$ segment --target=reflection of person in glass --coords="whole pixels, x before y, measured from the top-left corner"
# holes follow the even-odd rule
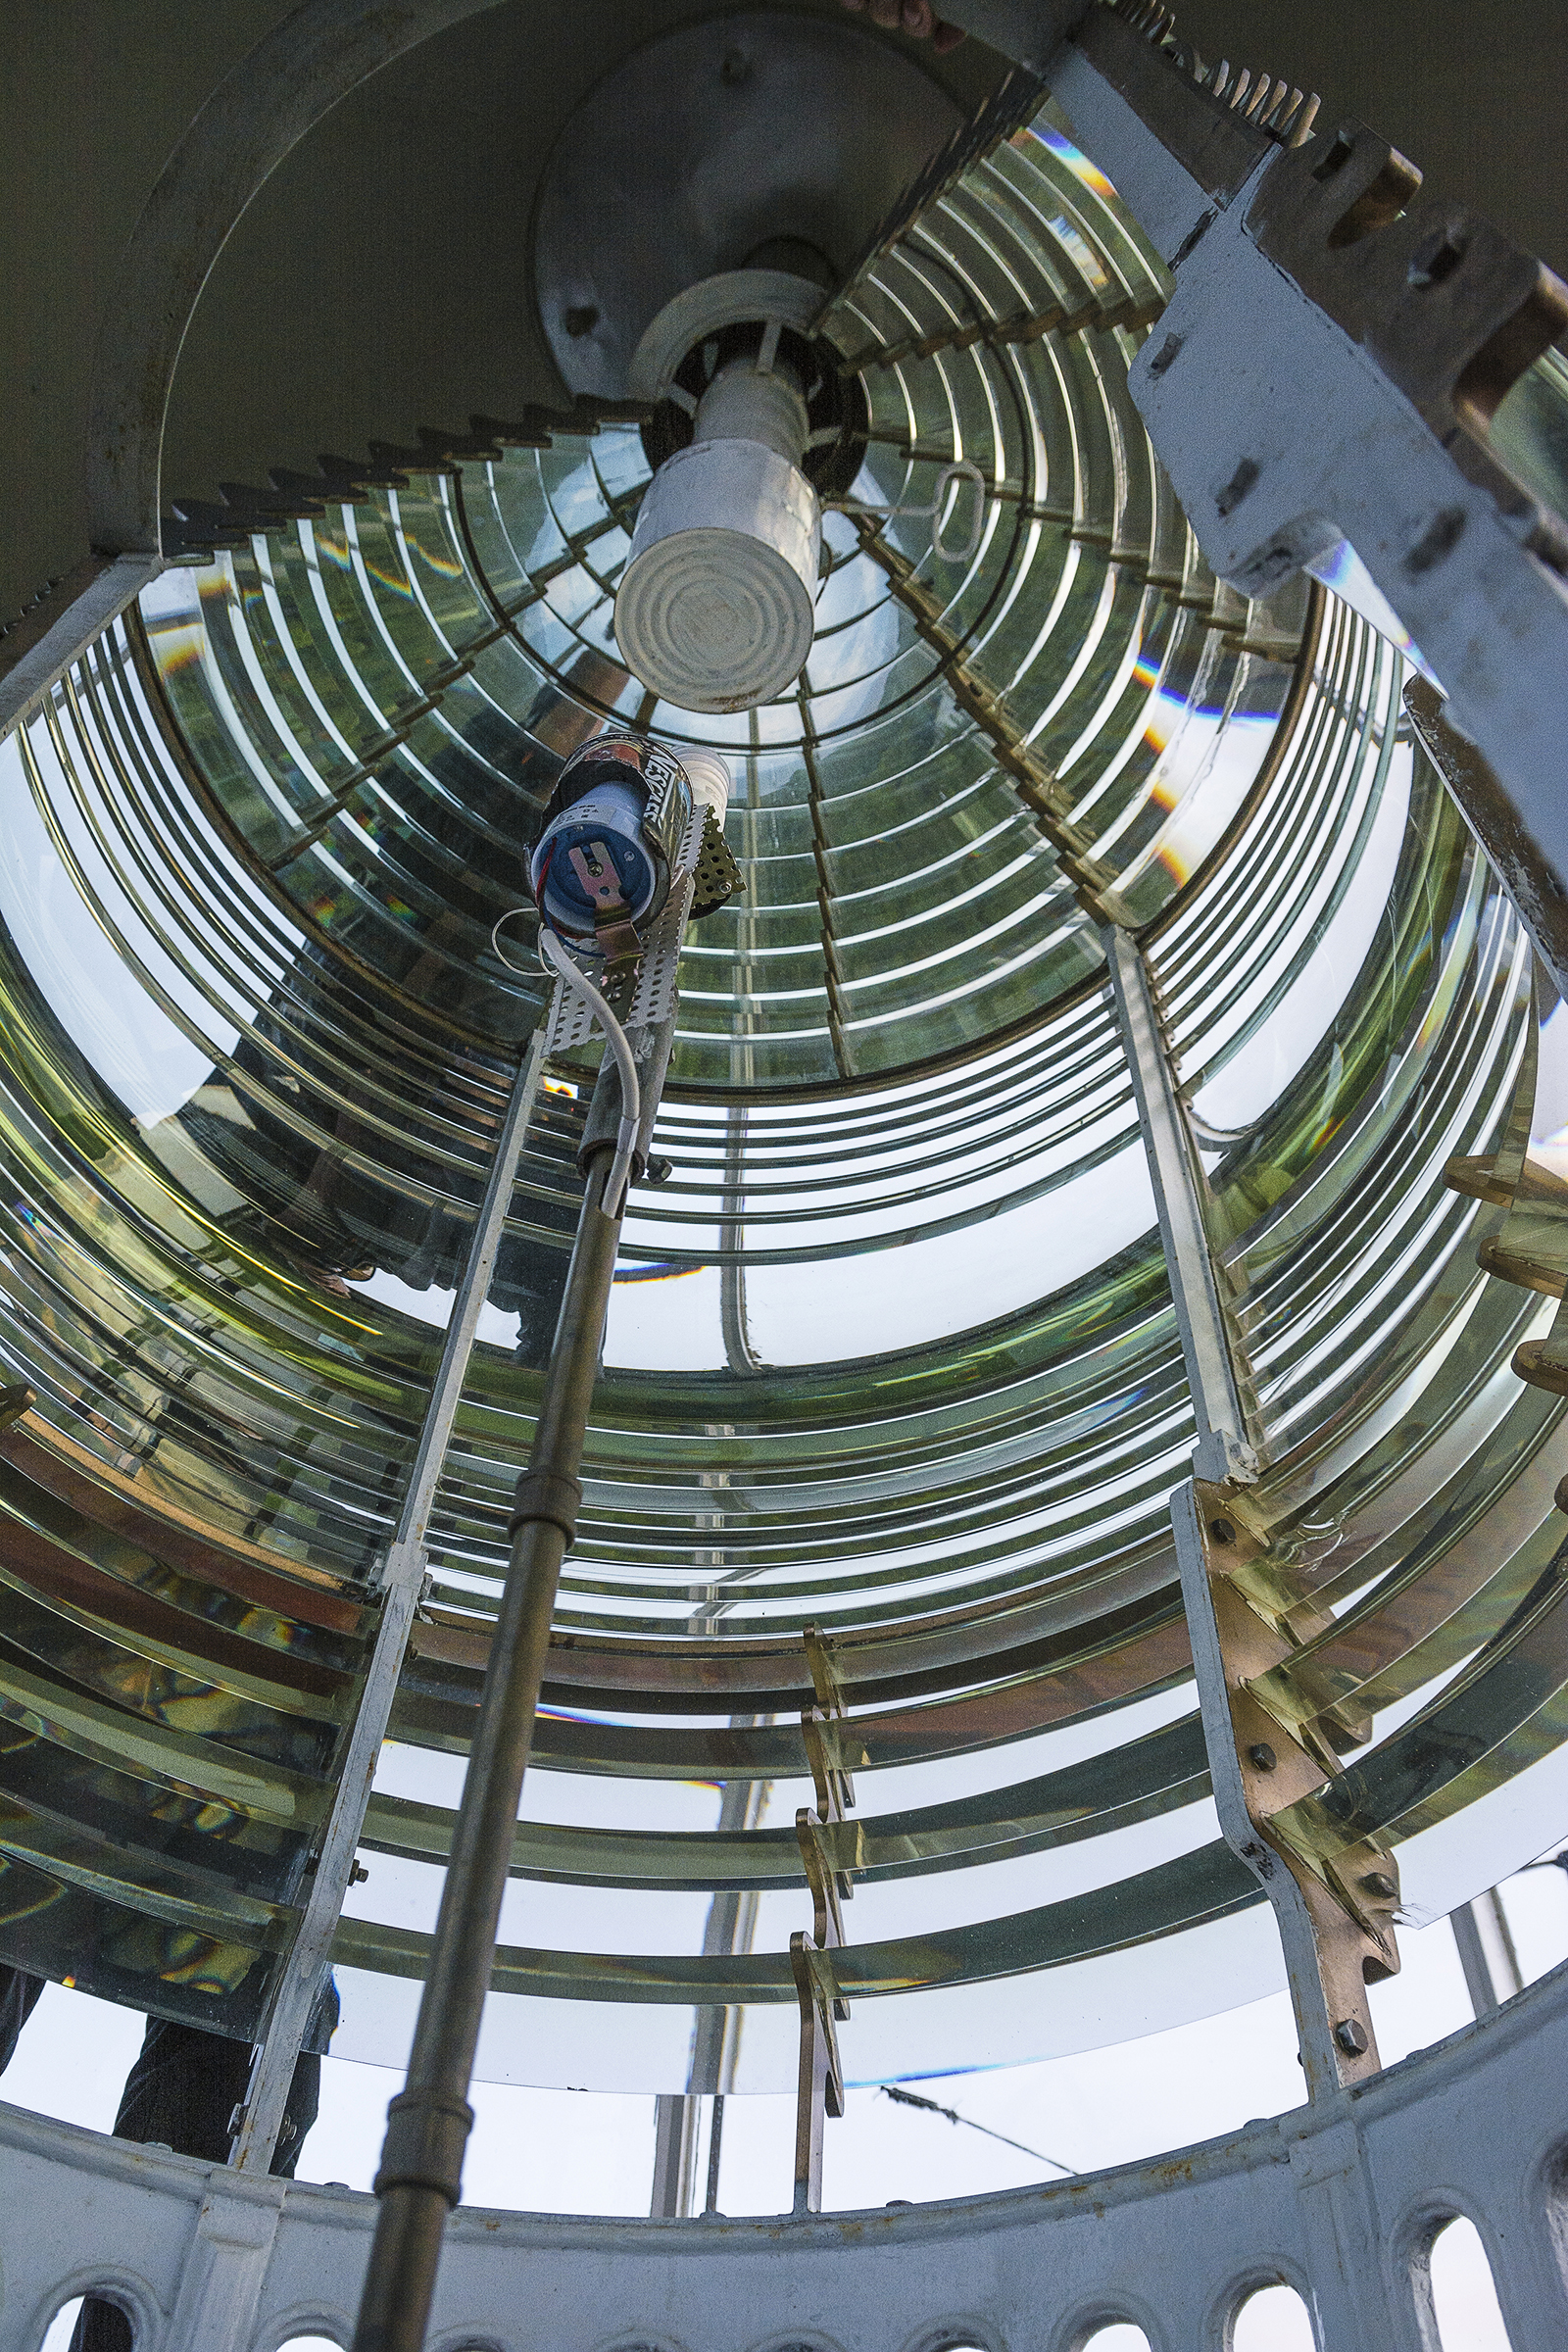
[[[380,1269],[416,1290],[456,1287],[484,1178],[471,1140],[494,1123],[514,1064],[472,1041],[475,1031],[515,1049],[528,1030],[528,1005],[480,970],[473,949],[502,910],[530,904],[526,852],[564,760],[606,724],[599,711],[554,683],[542,686],[520,723],[488,705],[468,716],[462,738],[424,763],[445,793],[420,803],[420,838],[399,840],[404,865],[440,864],[440,910],[410,941],[396,970],[388,970],[388,925],[347,918],[331,928],[352,956],[362,943],[397,991],[392,1000],[325,946],[308,946],[235,1049],[232,1071],[218,1070],[175,1116],[242,1201],[226,1222],[335,1297]],[[547,1355],[564,1284],[574,1208],[534,1203],[534,1219],[560,1223],[561,1244],[505,1236],[489,1293],[495,1305],[519,1317],[518,1361],[538,1367]],[[570,681],[604,706],[624,688],[625,673],[601,655],[580,655]],[[462,888],[453,888],[452,857],[463,860]]]

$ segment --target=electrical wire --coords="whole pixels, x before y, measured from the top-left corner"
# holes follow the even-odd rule
[[[956,2126],[963,2125],[1030,2156],[1033,2160],[1053,2166],[1064,2175],[1076,2177],[1076,2168],[1068,2166],[1060,2160],[1029,2147],[925,2096],[911,2092],[900,2086],[886,2083],[878,2087],[893,2101],[944,2117]]]
[[[541,922],[538,938],[539,956],[546,969],[560,977],[588,1007],[591,1018],[599,1022],[613,1054],[620,1076],[622,1103],[614,1155],[601,1200],[605,1215],[619,1215],[629,1181],[641,1116],[640,1085],[634,1054],[624,1029],[610,1009],[602,993],[579,967],[547,925]],[[499,960],[514,971],[524,970],[507,955],[498,936],[504,923],[527,909],[519,907],[506,911],[492,927],[491,942]]]

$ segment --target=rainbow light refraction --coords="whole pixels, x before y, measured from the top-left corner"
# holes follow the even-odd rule
[[[1054,155],[1060,159],[1086,188],[1103,199],[1116,200],[1117,192],[1111,180],[1066,137],[1050,125],[1038,123],[1031,126],[1033,133]]]

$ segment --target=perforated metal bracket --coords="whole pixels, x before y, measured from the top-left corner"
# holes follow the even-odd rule
[[[710,807],[705,809],[694,875],[695,888],[691,913],[692,920],[699,920],[717,910],[733,896],[744,892],[746,885],[739,865],[728,846],[722,827]]]

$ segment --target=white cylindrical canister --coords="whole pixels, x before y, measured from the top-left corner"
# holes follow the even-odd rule
[[[807,432],[806,406],[790,375],[735,361],[713,380],[697,412],[694,442],[665,461],[646,492],[615,604],[615,631],[622,658],[643,685],[677,707],[702,712],[750,709],[784,692],[801,672],[811,646],[820,556],[820,512],[814,488],[800,467]]]

